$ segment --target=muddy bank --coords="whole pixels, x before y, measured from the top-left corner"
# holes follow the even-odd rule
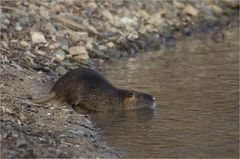
[[[49,81],[49,76],[37,73],[35,70],[29,69],[18,69],[11,63],[6,62],[6,58],[0,60],[3,61],[0,71],[1,71],[1,134],[0,138],[1,144],[1,158],[10,157],[69,157],[79,157],[94,158],[98,157],[105,158],[119,158],[119,153],[106,146],[105,142],[98,135],[97,131],[90,122],[90,116],[75,113],[71,108],[64,106],[49,104],[43,106],[32,104],[28,98],[30,94],[36,97],[44,96],[46,90],[41,88],[47,87],[45,81]]]
[[[70,69],[85,65],[89,67],[116,59],[134,56],[138,53],[145,50],[159,49],[161,45],[179,37],[216,26],[226,26],[236,19],[234,15],[238,12],[239,5],[237,1],[222,0],[218,2],[210,1],[193,2],[189,1],[136,1],[132,2],[120,1],[96,1],[66,0],[43,1],[39,2],[33,1],[1,1],[1,40],[0,44],[1,72],[1,118],[1,134],[0,138],[1,146],[1,157],[79,157],[94,158],[98,157],[111,158],[118,158],[120,153],[115,151],[107,146],[93,126],[89,116],[75,113],[70,107],[53,104],[47,104],[43,106],[35,105],[29,100],[29,96],[41,97],[45,95],[50,85],[61,75]]]

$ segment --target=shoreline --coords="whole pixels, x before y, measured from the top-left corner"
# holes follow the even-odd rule
[[[106,158],[121,158],[121,153],[107,146],[104,140],[93,127],[90,116],[76,113],[66,106],[59,106],[52,104],[48,104],[41,106],[31,103],[29,96],[41,97],[46,94],[48,85],[54,82],[59,76],[64,74],[69,70],[83,65],[95,69],[97,65],[137,56],[141,52],[156,51],[162,46],[174,47],[174,41],[186,36],[191,36],[205,32],[216,33],[224,27],[231,27],[231,25],[239,24],[239,2],[224,0],[218,2],[208,1],[204,2],[180,1],[141,1],[96,1],[66,0],[37,2],[32,0],[19,2],[11,1],[5,1],[1,3],[1,40],[0,45],[1,57],[1,107],[1,131],[0,138],[2,151],[0,157],[67,157]]]

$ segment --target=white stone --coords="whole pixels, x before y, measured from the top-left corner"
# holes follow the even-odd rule
[[[136,26],[138,24],[136,19],[134,18],[124,17],[120,19],[120,22],[124,25],[129,25]]]
[[[46,52],[39,50],[37,50],[37,53],[40,55],[46,55]]]
[[[16,25],[15,30],[17,31],[21,31],[22,29],[23,28],[19,25]]]
[[[27,47],[29,45],[27,41],[22,40],[21,42],[20,40],[20,45],[24,47]]]
[[[213,12],[217,15],[221,15],[223,12],[222,8],[216,5],[211,5],[211,8]]]
[[[105,9],[105,10],[102,11],[103,16],[107,18],[112,24],[113,22],[113,17],[110,11],[109,11]]]
[[[60,50],[59,50],[55,52],[55,57],[57,61],[63,61],[65,59],[66,55],[64,51]]]
[[[195,17],[199,15],[199,13],[198,9],[194,8],[192,5],[188,4],[187,4],[184,9],[183,11],[186,15],[187,14],[191,16],[195,16]]]
[[[176,0],[173,1],[174,6],[178,9],[183,9],[184,8],[184,4]]]
[[[156,13],[150,17],[149,22],[151,24],[155,26],[159,26],[163,24],[163,19],[161,14],[163,13],[159,12],[157,13]]]
[[[33,43],[47,43],[47,41],[44,36],[41,32],[31,32],[31,38]]]
[[[87,50],[88,49],[92,49],[93,47],[92,42],[88,41],[86,45]]]
[[[115,45],[114,44],[113,42],[109,42],[105,45],[107,45],[107,47],[111,48]]]
[[[133,41],[134,40],[138,39],[139,37],[139,36],[137,32],[133,32],[128,35],[128,39]]]
[[[93,2],[91,2],[87,4],[88,7],[92,9],[96,9],[98,6]]]

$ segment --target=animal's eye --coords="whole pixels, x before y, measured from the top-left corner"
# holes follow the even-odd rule
[[[125,99],[125,102],[131,102],[135,101],[135,93],[131,91],[130,91]]]
[[[127,98],[131,99],[135,99],[135,93],[131,91],[130,90],[128,97]]]
[[[134,97],[134,92],[130,91],[129,96],[130,97]]]

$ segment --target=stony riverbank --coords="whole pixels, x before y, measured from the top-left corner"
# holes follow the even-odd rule
[[[136,56],[139,52],[158,49],[162,46],[182,36],[210,29],[216,27],[226,26],[236,19],[239,12],[239,2],[235,0],[226,0],[216,1],[212,0],[198,1],[127,1],[113,0],[99,1],[65,0],[46,0],[42,1],[28,0],[21,1],[1,1],[1,40],[0,45],[1,57],[1,108],[1,132],[0,136],[1,148],[1,157],[79,157],[94,158],[98,157],[109,158],[119,158],[119,153],[106,146],[104,142],[92,125],[89,116],[78,114],[64,106],[60,107],[53,104],[49,104],[42,107],[35,105],[28,100],[30,95],[45,96],[47,91],[43,89],[50,81],[56,80],[58,76],[63,74],[70,69],[76,68],[82,65],[92,67],[103,62],[110,62],[118,59]]]
[[[153,0],[149,1],[111,1],[113,0],[98,1],[66,0],[40,1],[30,0],[32,1],[3,1],[1,5],[1,27],[2,31],[1,42],[1,48],[8,50],[17,51],[24,58],[35,67],[47,67],[63,75],[67,70],[80,64],[91,65],[94,63],[100,63],[104,61],[112,61],[113,59],[134,56],[141,51],[154,50],[158,49],[169,40],[174,40],[182,35],[186,35],[215,26],[226,25],[231,21],[234,14],[238,16],[239,2],[236,0],[227,0],[215,1],[211,0],[201,1],[157,1]]]

